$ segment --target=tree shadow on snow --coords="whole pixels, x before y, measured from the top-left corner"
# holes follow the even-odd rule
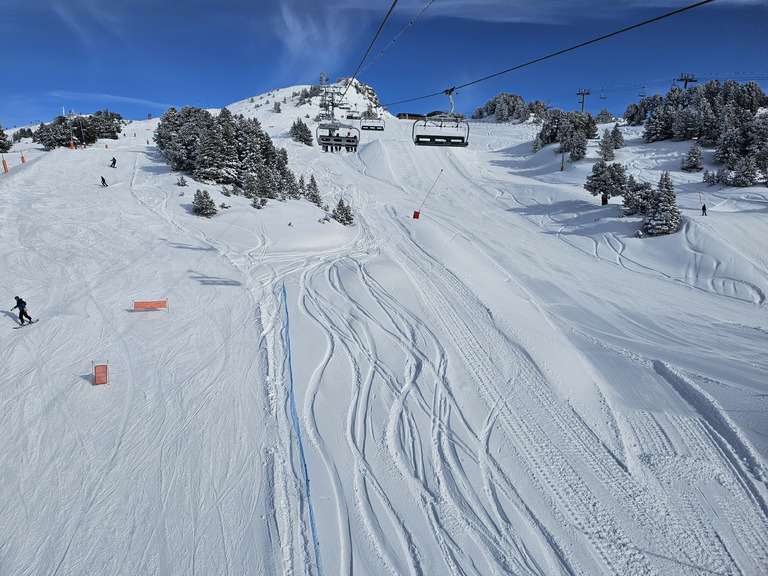
[[[198,246],[187,244],[178,243],[174,242],[166,241],[169,246],[173,248],[188,250],[205,251],[214,251],[216,250],[213,246],[206,247],[202,246]]]
[[[235,287],[238,286],[242,286],[241,282],[233,280],[205,275],[189,270],[190,278],[204,285],[227,286]]]
[[[508,211],[517,213],[533,221],[547,220],[541,224],[547,229],[546,234],[562,235],[589,236],[608,234],[619,237],[633,237],[637,231],[642,228],[641,220],[637,217],[621,217],[622,206],[615,204],[600,206],[581,200],[565,200],[552,203],[543,203],[509,208]]]

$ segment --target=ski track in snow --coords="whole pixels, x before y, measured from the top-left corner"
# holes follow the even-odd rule
[[[11,235],[3,254],[7,267],[29,295],[38,281],[47,294],[28,298],[34,318],[45,300],[46,323],[4,344],[0,422],[11,447],[2,455],[0,551],[1,573],[316,574],[314,546],[319,546],[327,574],[534,574],[756,574],[768,571],[768,474],[764,458],[713,390],[727,389],[758,397],[754,383],[767,372],[757,361],[742,364],[743,378],[729,376],[730,347],[757,360],[768,329],[747,317],[766,306],[766,262],[760,250],[749,249],[730,261],[728,237],[711,223],[690,220],[676,237],[686,258],[680,268],[661,269],[624,234],[603,227],[582,201],[559,197],[561,188],[535,179],[558,170],[559,158],[530,160],[515,126],[473,125],[474,142],[467,150],[413,149],[407,123],[390,120],[385,132],[365,140],[357,154],[327,154],[289,146],[293,169],[315,174],[329,204],[351,198],[357,224],[343,240],[292,251],[267,220],[246,209],[205,221],[189,214],[193,191],[173,186],[174,178],[138,138],[111,143],[111,150],[52,151],[12,174],[12,187],[0,180],[0,192],[25,191],[25,211],[11,203],[0,210],[0,219]],[[319,540],[313,544],[298,441],[291,421],[282,284],[287,287],[298,416],[304,442]],[[681,295],[707,305],[715,301],[732,312],[716,316],[730,338],[722,352],[700,330],[713,319],[674,307]],[[168,297],[171,312],[131,313],[130,300]],[[109,360],[111,385],[90,387],[90,361]],[[626,295],[600,286],[594,296],[590,278],[623,280]],[[629,161],[631,171],[655,170],[662,157]],[[88,188],[100,169],[111,176],[108,189]],[[625,310],[621,304],[632,297],[647,301],[647,311]],[[674,332],[663,321],[685,319],[689,334]],[[716,358],[698,363],[690,347],[706,348]],[[116,149],[121,156],[118,170],[102,169]],[[67,176],[59,178],[49,166],[66,166]],[[409,216],[424,201],[422,220]],[[551,281],[559,273],[568,290]],[[27,266],[46,274],[23,275]],[[424,199],[441,170],[438,187]]]

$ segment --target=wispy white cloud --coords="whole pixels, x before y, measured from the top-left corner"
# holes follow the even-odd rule
[[[309,74],[315,75],[324,70],[337,70],[340,62],[349,55],[349,46],[355,44],[360,33],[359,18],[365,18],[363,11],[352,14],[336,5],[332,8],[317,9],[317,7],[304,10],[294,4],[284,5],[271,18],[272,28],[271,32],[282,46],[280,52],[282,60],[280,64],[288,73],[305,77]]]
[[[122,36],[121,32],[120,19],[118,7],[98,0],[70,0],[66,2],[51,2],[50,7],[61,20],[64,25],[79,39],[82,44],[89,48],[97,48],[99,43],[103,41],[105,35],[113,38]]]
[[[114,103],[121,103],[143,105],[151,107],[167,109],[172,104],[163,103],[142,99],[118,95],[99,93],[64,91],[52,91],[47,93],[47,96],[69,101],[94,101]]]
[[[672,11],[697,3],[697,0],[622,0],[618,3],[614,0],[584,0],[577,2],[570,0],[539,0],[535,2],[527,0],[437,0],[425,11],[421,18],[449,17],[470,20],[500,22],[519,22],[559,24],[584,19],[599,19],[638,9],[654,8],[663,11]],[[391,4],[378,2],[374,3],[369,0],[341,0],[331,3],[325,2],[319,3],[314,0],[293,0],[294,9],[336,12],[343,10],[356,9],[361,18],[378,21],[382,21]],[[429,4],[429,0],[405,0],[398,3],[394,13],[401,18],[411,18],[416,15]],[[718,0],[707,6],[753,6],[764,4],[766,0]]]

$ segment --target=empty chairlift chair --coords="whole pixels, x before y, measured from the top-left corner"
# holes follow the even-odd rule
[[[454,114],[454,104],[452,98],[453,88],[445,91],[451,101],[451,109],[449,113],[432,115],[416,120],[412,128],[412,138],[415,145],[423,146],[467,147],[469,135],[469,124],[462,118]]]
[[[366,130],[383,131],[385,128],[385,122],[383,118],[373,117],[369,118],[361,118],[361,130]]]

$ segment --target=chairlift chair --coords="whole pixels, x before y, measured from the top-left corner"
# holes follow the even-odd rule
[[[641,90],[638,94],[638,95],[640,98],[644,98],[646,97],[646,93],[643,86]]]
[[[449,114],[439,114],[425,117],[414,122],[412,129],[412,138],[415,145],[424,146],[467,147],[469,135],[469,124],[454,114],[454,106],[452,95],[454,88],[444,91],[449,96],[451,107]]]
[[[601,92],[599,96],[600,99],[607,99],[607,97],[604,91],[604,89],[601,89]]]
[[[326,122],[321,122],[316,129],[316,138],[318,145],[326,147],[342,147],[348,150],[357,148],[360,138],[360,131],[354,126],[334,120]]]
[[[385,122],[383,118],[373,117],[361,119],[361,130],[368,130],[383,131],[385,128]]]

